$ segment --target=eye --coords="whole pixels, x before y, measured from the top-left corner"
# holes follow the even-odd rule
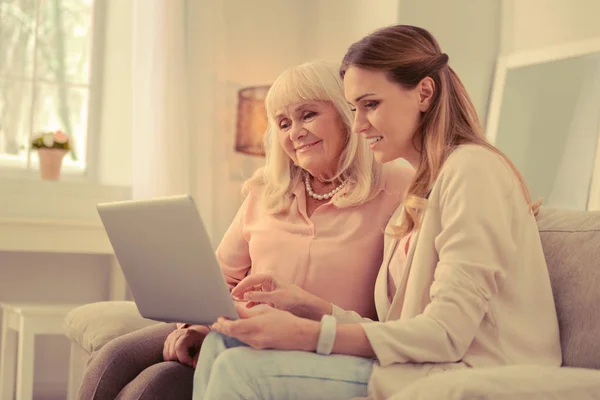
[[[280,130],[285,130],[289,128],[290,127],[290,123],[288,119],[283,119],[279,121],[279,125],[278,125]]]
[[[306,120],[307,120],[316,116],[316,113],[311,111],[309,111],[303,114],[303,119]]]
[[[377,106],[381,103],[378,101],[369,101],[364,104],[364,106],[365,108],[373,110],[378,107]]]

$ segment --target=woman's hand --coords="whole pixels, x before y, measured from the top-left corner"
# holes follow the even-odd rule
[[[237,305],[238,312],[241,318],[234,321],[220,318],[211,326],[213,330],[240,340],[255,349],[268,349],[314,351],[317,345],[320,329],[320,323],[297,317],[286,311],[275,309],[267,305],[259,305],[249,309],[242,305]]]
[[[195,368],[200,350],[201,345],[206,335],[210,332],[210,328],[198,325],[196,325],[186,328],[180,328],[176,329],[168,335],[165,341],[163,349],[163,357],[165,361],[177,361]]]
[[[249,301],[245,306],[249,308],[261,304],[266,304],[277,309],[287,311],[299,317],[316,320],[320,320],[324,314],[331,314],[331,304],[293,284],[285,283],[278,279],[273,274],[265,273],[260,274],[251,274],[238,283],[231,293],[234,298]]]

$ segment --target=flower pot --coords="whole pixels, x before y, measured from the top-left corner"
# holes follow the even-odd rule
[[[46,180],[59,180],[62,165],[62,161],[64,157],[68,151],[64,149],[48,148],[38,148],[39,157],[40,171],[41,179]]]

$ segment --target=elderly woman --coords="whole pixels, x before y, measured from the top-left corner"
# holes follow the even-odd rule
[[[318,309],[320,305],[332,303],[368,318],[376,318],[376,312],[372,294],[378,270],[382,260],[384,229],[412,179],[413,171],[410,167],[390,166],[383,167],[376,163],[367,142],[351,133],[353,114],[343,94],[343,84],[336,67],[322,62],[312,62],[288,69],[279,76],[270,89],[266,101],[269,126],[266,138],[266,164],[245,184],[246,198],[217,249],[217,257],[231,289],[249,274],[271,273],[280,280],[303,290],[304,309],[293,309],[296,314],[315,319],[327,311]],[[135,332],[112,341],[97,353],[86,372],[79,395],[81,399],[191,398],[193,370],[203,339],[209,331],[209,327],[180,325],[177,329],[165,324]],[[180,382],[164,385],[165,379],[172,383],[174,378]],[[293,300],[294,292],[289,292],[289,298]]]

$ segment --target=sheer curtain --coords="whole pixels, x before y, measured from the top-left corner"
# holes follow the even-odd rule
[[[133,58],[132,67],[133,103],[132,136],[133,140],[132,195],[135,199],[186,193],[190,192],[190,165],[189,148],[190,144],[189,125],[189,96],[187,88],[188,76],[186,61],[186,45],[185,0],[135,0],[133,14]]]
[[[187,193],[193,195],[214,245],[218,244],[219,235],[214,228],[218,203],[215,192],[215,136],[223,131],[220,113],[227,108],[224,102],[225,84],[219,74],[224,58],[223,30],[225,26],[222,0],[203,1],[189,0],[134,0],[133,19],[133,116],[132,120],[133,158],[132,196],[136,199]]]

